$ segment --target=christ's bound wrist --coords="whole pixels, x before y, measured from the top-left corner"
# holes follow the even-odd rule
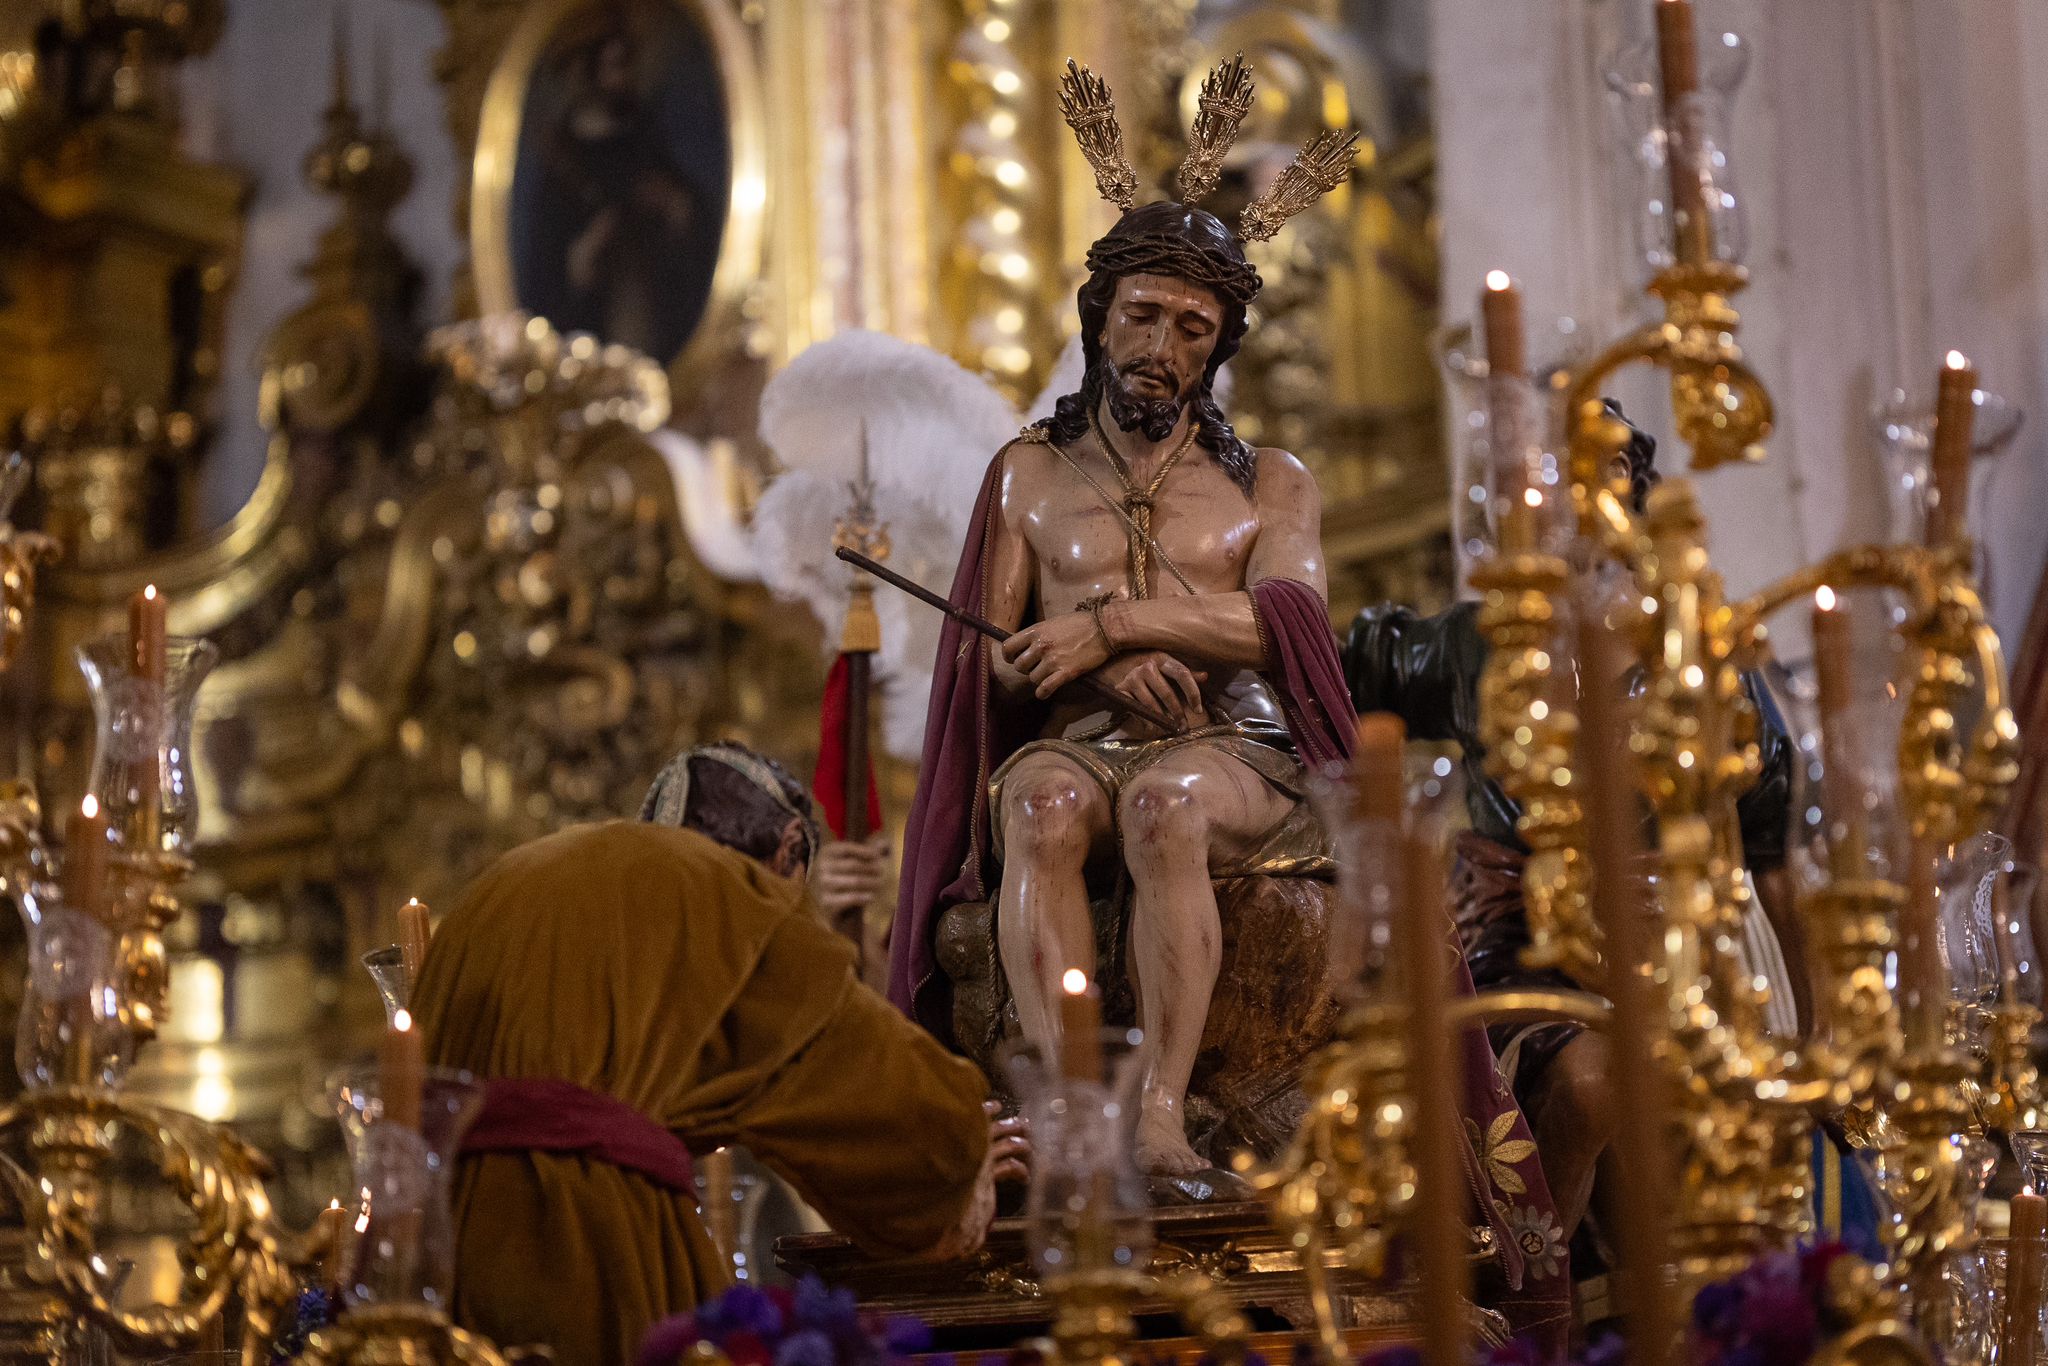
[[[1113,656],[1129,648],[1128,602],[1122,599],[1112,599],[1094,608],[1094,614],[1105,645]]]

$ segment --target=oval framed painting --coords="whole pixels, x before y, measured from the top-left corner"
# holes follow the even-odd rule
[[[667,369],[680,405],[694,374],[743,327],[745,294],[760,276],[766,191],[764,133],[753,54],[745,27],[720,0],[531,0],[509,38],[485,90],[473,168],[470,232],[477,303],[484,313],[518,309],[545,317],[559,332],[583,332],[642,352]]]

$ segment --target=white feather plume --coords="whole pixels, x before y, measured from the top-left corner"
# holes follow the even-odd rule
[[[753,550],[765,583],[779,595],[804,603],[819,619],[832,648],[845,616],[850,569],[831,556],[834,526],[849,504],[865,433],[875,509],[891,540],[890,567],[943,593],[950,587],[976,492],[988,461],[1019,428],[1019,416],[995,387],[931,349],[873,332],[853,331],[810,347],[770,381],[762,396],[760,433],[787,471],[769,484],[754,514]],[[875,595],[883,642],[873,664],[881,699],[884,746],[893,755],[913,761],[919,753],[942,617],[906,595],[884,588]]]

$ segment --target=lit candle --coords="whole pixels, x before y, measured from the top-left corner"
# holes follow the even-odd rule
[[[2043,1275],[2044,1237],[2048,1237],[2048,1200],[2029,1187],[2012,1198],[2006,1257],[2004,1312],[1999,1357],[2000,1366],[2034,1366],[2038,1355]]]
[[[432,932],[429,908],[416,898],[411,898],[399,911],[400,945],[409,988],[415,986],[431,939]]]
[[[1440,830],[1431,822],[1406,839],[1403,863],[1407,892],[1400,943],[1415,1120],[1413,1143],[1419,1178],[1417,1227],[1425,1357],[1428,1366],[1466,1366],[1465,1306],[1470,1296],[1468,1250],[1471,1237],[1464,1218],[1463,1143],[1454,1101],[1459,1092],[1459,1058],[1444,1024],[1447,1002],[1445,952],[1450,938],[1444,902],[1447,883],[1438,845]]]
[[[66,904],[69,909],[102,919],[107,919],[106,881],[109,858],[108,822],[95,796],[87,794],[79,809],[70,815],[66,823],[63,871],[63,891]]]
[[[129,605],[129,633],[131,665],[138,678],[161,684],[165,680],[167,665],[166,640],[166,602],[152,583],[131,598]]]
[[[417,1131],[421,1123],[425,1066],[423,1041],[408,1011],[400,1010],[395,1014],[391,1028],[385,1033],[379,1053],[379,1080],[382,1097],[382,1120]]]
[[[331,1288],[340,1285],[345,1269],[344,1264],[349,1234],[349,1222],[347,1213],[336,1198],[319,1216],[319,1237],[322,1249],[321,1285]]]
[[[1480,301],[1488,372],[1488,419],[1500,548],[1506,554],[1526,554],[1536,550],[1538,511],[1542,505],[1541,491],[1532,476],[1538,438],[1528,383],[1522,303],[1518,289],[1504,270],[1489,271]]]
[[[1966,513],[1975,411],[1976,372],[1962,352],[1948,352],[1938,382],[1931,465],[1933,499],[1926,522],[1926,541],[1929,546],[1944,546],[1962,538],[1966,528]]]
[[[1526,377],[1527,367],[1522,304],[1519,291],[1508,274],[1500,270],[1488,271],[1480,301],[1484,330],[1485,351],[1490,376]]]
[[[1099,1083],[1103,1080],[1100,1004],[1098,994],[1087,973],[1078,967],[1064,972],[1059,1007],[1061,1030],[1061,1071],[1066,1081]]]
[[[1852,662],[1852,624],[1847,604],[1825,583],[1816,590],[1812,626],[1823,766],[1823,797],[1829,822],[1829,850],[1832,875],[1839,880],[1863,876],[1869,846],[1861,786],[1857,783],[1849,716],[1853,703]]]
[[[1668,173],[1672,199],[1674,255],[1681,263],[1703,265],[1713,253],[1695,126],[1696,114],[1687,103],[1699,90],[1698,46],[1694,15],[1690,0],[1660,0],[1656,7],[1658,48],[1667,144]]]
[[[1900,913],[1899,976],[1905,1008],[1904,1019],[1907,1047],[1923,1055],[1941,1046],[1947,990],[1937,937],[1938,907],[1934,857],[1927,845],[1917,837],[1908,840],[1907,896]]]

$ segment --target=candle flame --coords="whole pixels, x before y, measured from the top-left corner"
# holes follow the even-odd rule
[[[1485,285],[1488,290],[1496,292],[1504,291],[1512,287],[1512,280],[1507,272],[1496,269],[1488,272],[1485,278]]]
[[[158,597],[158,591],[156,587],[153,583],[145,586],[142,594],[145,599],[153,601]]]
[[[333,1211],[340,1211],[342,1207],[338,1197],[332,1199],[328,1208]]]
[[[1069,995],[1079,996],[1086,993],[1089,987],[1088,974],[1079,968],[1066,970],[1062,979],[1063,990]]]
[[[1837,596],[1832,587],[1826,584],[1822,584],[1815,591],[1815,603],[1818,610],[1823,611],[1834,611],[1837,605]]]
[[[413,1019],[408,1010],[401,1008],[394,1013],[392,1021],[392,1027],[394,1031],[402,1032],[409,1031],[412,1027]]]
[[[1531,508],[1541,507],[1543,500],[1543,496],[1540,490],[1531,487],[1524,490],[1524,501]]]
[[[1957,350],[1949,350],[1944,361],[1947,369],[1960,371],[1969,368],[1969,360],[1964,354]]]
[[[99,810],[99,802],[94,794],[86,794],[81,803],[81,812],[85,818],[90,819],[97,817]]]

